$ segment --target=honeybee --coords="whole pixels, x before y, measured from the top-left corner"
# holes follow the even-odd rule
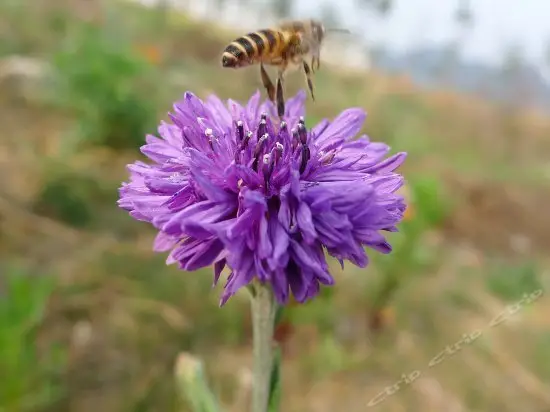
[[[320,68],[320,49],[326,33],[324,25],[319,21],[313,19],[282,22],[276,28],[259,30],[245,35],[234,40],[224,49],[221,60],[223,67],[236,69],[259,63],[261,79],[270,100],[276,103],[279,117],[284,116],[285,106],[283,91],[283,82],[285,73],[291,68],[303,69],[311,97],[315,101],[312,73]],[[278,67],[278,73],[275,87],[265,69],[265,64]],[[331,29],[331,31],[348,32],[342,29]],[[311,59],[309,64],[306,60],[308,55]]]

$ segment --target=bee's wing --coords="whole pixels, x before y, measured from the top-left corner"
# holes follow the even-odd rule
[[[288,19],[285,19],[280,21],[277,25],[278,28],[282,30],[297,31],[299,27],[303,27],[303,23],[301,21]]]

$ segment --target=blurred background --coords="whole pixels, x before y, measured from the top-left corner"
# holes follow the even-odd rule
[[[352,35],[334,35],[323,48],[321,70],[316,73],[317,102],[307,101],[309,126],[350,106],[362,106],[369,114],[364,130],[374,140],[388,143],[396,151],[410,152],[403,170],[410,205],[401,232],[390,237],[396,251],[387,257],[371,253],[372,263],[366,271],[332,264],[337,284],[308,305],[287,307],[276,334],[284,352],[283,411],[505,411],[550,412],[550,300],[545,293],[550,285],[550,183],[550,6],[541,0],[482,0],[469,2],[457,0],[181,0],[149,2],[82,0],[1,0],[0,7],[0,412],[38,411],[189,411],[176,382],[178,354],[189,353],[204,360],[208,379],[226,411],[247,411],[250,386],[250,317],[246,294],[239,294],[220,310],[217,305],[221,288],[211,289],[212,270],[186,274],[164,264],[166,255],[151,252],[154,230],[116,207],[118,186],[128,177],[125,165],[141,157],[138,149],[177,99],[188,89],[203,97],[215,91],[221,98],[246,99],[261,86],[257,68],[227,71],[218,63],[225,44],[249,30],[268,27],[282,17],[319,17],[330,27],[350,28]],[[304,87],[301,75],[288,76],[288,95]]]

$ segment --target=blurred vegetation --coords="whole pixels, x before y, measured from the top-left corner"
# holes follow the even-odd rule
[[[59,105],[70,110],[77,121],[77,136],[83,143],[96,144],[116,149],[133,148],[137,147],[142,143],[144,134],[153,132],[156,123],[155,112],[157,102],[155,96],[159,74],[154,71],[154,67],[145,57],[140,55],[118,36],[95,25],[83,25],[78,32],[73,31],[72,36],[64,42],[64,47],[53,56],[54,67],[56,74],[55,90]]]
[[[60,378],[66,364],[63,351],[58,347],[40,342],[40,329],[44,325],[47,302],[54,290],[54,278],[40,274],[32,275],[18,268],[4,268],[0,285],[0,368],[3,378],[0,388],[0,411],[35,410],[49,406],[59,398],[62,393]]]
[[[371,305],[371,312],[370,325],[371,329],[377,330],[383,326],[384,320],[384,310],[389,307],[395,294],[403,287],[403,283],[416,280],[418,276],[433,272],[444,259],[444,249],[438,250],[439,245],[429,241],[427,237],[440,227],[449,212],[450,205],[446,204],[437,179],[417,176],[410,178],[409,191],[409,205],[405,218],[400,227],[400,232],[389,237],[389,241],[393,248],[392,254],[375,256],[376,266],[380,272],[379,283],[371,292],[368,300]]]
[[[212,290],[210,269],[189,274],[165,265],[165,256],[152,253],[153,229],[134,220],[116,207],[117,188],[127,177],[125,165],[140,157],[139,148],[173,102],[189,89],[203,97],[214,91],[223,98],[244,99],[261,86],[255,67],[229,73],[219,66],[219,52],[237,34],[195,21],[168,8],[146,9],[132,4],[56,0],[32,3],[11,1],[0,4],[1,57],[20,55],[37,59],[42,76],[28,88],[13,88],[12,78],[0,79],[0,119],[4,129],[0,145],[0,239],[0,411],[187,411],[178,390],[181,353],[192,353],[205,361],[204,372],[226,411],[246,411],[250,385],[250,323],[247,298],[238,295],[222,309],[217,308],[220,289]],[[550,153],[550,119],[519,107],[500,107],[446,91],[420,92],[405,78],[337,69],[327,64],[316,74],[317,101],[307,101],[308,126],[349,106],[363,106],[369,113],[364,133],[410,155],[402,171],[408,180],[403,192],[411,202],[400,232],[390,235],[394,253],[385,257],[371,251],[371,265],[364,271],[331,263],[338,283],[308,305],[287,307],[276,334],[284,352],[283,411],[330,410],[363,411],[376,395],[387,393],[378,410],[463,410],[542,411],[550,408],[550,323],[547,316],[550,304],[545,294],[530,303],[523,296],[549,287],[550,217],[540,210],[549,199],[546,162]],[[481,337],[432,368],[427,366],[432,358],[474,330],[483,330]],[[414,370],[422,372],[419,378],[390,396],[392,385]],[[489,323],[515,303],[520,309],[497,327],[489,328]],[[288,76],[288,91],[303,87],[301,76]]]

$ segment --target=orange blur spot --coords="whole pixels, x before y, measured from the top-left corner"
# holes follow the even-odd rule
[[[154,65],[159,65],[162,61],[162,54],[158,46],[151,44],[138,44],[136,48],[137,53],[151,64]]]
[[[412,219],[414,217],[415,213],[414,207],[412,204],[408,204],[404,213],[403,218],[404,221],[408,221]]]

